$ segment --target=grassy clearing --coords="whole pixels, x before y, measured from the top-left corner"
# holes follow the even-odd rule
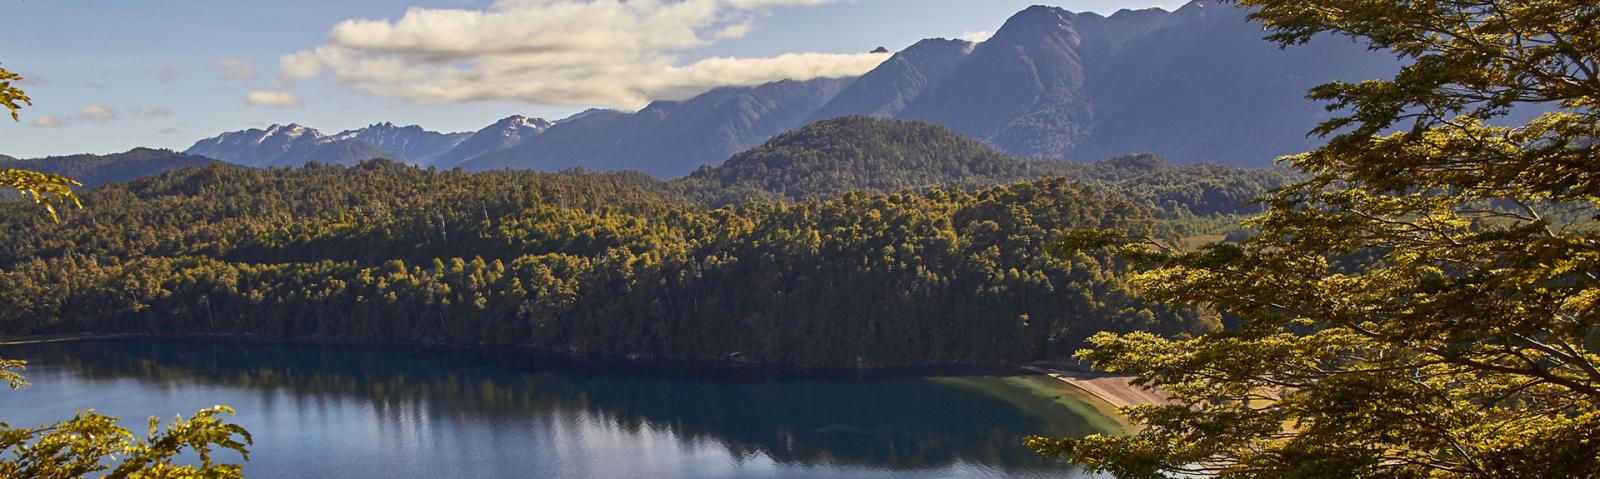
[[[1131,430],[1132,425],[1109,403],[1063,381],[1043,375],[1001,377],[987,376],[965,377],[939,377],[930,379],[944,385],[980,392],[1000,399],[1031,415],[1041,418],[1051,426],[1047,434],[1053,436],[1083,436],[1096,433],[1123,434]]]

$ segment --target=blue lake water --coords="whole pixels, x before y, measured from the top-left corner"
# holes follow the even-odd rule
[[[44,424],[87,408],[125,419],[125,424],[139,431],[150,414],[166,418],[221,403],[238,409],[235,421],[254,433],[255,443],[245,470],[250,477],[348,478],[539,477],[657,478],[774,477],[1078,477],[1081,473],[1039,459],[1020,444],[1028,434],[1077,435],[1116,430],[1118,424],[1074,391],[1041,377],[920,377],[872,379],[759,379],[726,374],[648,373],[613,367],[592,367],[520,354],[341,345],[295,345],[178,340],[115,340],[2,346],[0,356],[30,360],[26,375],[32,386],[20,391],[0,391],[0,420],[15,426]]]

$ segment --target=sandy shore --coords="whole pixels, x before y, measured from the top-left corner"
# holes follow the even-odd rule
[[[1164,392],[1144,389],[1131,384],[1129,377],[1070,371],[1037,367],[1030,367],[1030,369],[1063,381],[1088,393],[1118,408],[1144,404],[1166,404],[1171,401]]]

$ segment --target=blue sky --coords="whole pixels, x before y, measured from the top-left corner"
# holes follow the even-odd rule
[[[0,153],[24,158],[73,153],[111,153],[139,146],[183,149],[198,139],[226,131],[297,121],[329,134],[385,120],[443,131],[472,131],[513,113],[557,119],[593,106],[636,107],[639,101],[679,97],[721,82],[754,82],[795,71],[821,75],[863,68],[863,53],[881,45],[895,51],[923,38],[964,36],[994,30],[1011,14],[1038,3],[1109,14],[1119,9],[1164,6],[1148,0],[692,0],[716,11],[679,12],[669,7],[682,0],[630,0],[641,17],[630,20],[555,5],[609,0],[513,0],[384,2],[367,0],[258,2],[29,0],[7,3],[8,40],[0,45],[0,65],[27,78],[22,86],[36,103],[22,111],[22,122],[0,122]],[[279,60],[295,53],[308,68],[285,72]],[[696,27],[688,47],[673,39],[682,24]],[[575,48],[560,58],[550,56],[550,45]],[[342,21],[372,20],[338,28]]]

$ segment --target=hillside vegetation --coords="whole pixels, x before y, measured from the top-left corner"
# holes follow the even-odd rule
[[[1217,317],[1148,305],[1128,292],[1122,263],[1105,254],[1047,255],[1051,242],[1070,230],[1085,228],[1143,231],[1175,240],[1230,225],[1252,197],[1286,180],[1284,172],[1201,165],[1174,168],[1151,156],[1128,156],[1092,164],[1012,158],[936,125],[848,116],[811,125],[679,181],[663,182],[640,173],[498,171],[486,173],[424,169],[385,160],[264,170],[212,164],[96,188],[82,195],[84,206],[56,223],[19,205],[0,206],[0,228],[17,233],[0,250],[0,331],[13,335],[79,333],[221,334],[265,337],[513,345],[542,350],[636,358],[744,361],[810,367],[857,368],[1063,360],[1098,331],[1151,331],[1174,336],[1216,329]]]
[[[1109,227],[1148,231],[1153,221],[1136,203],[1060,178],[968,191],[948,190],[903,194],[847,194],[836,199],[795,204],[756,203],[713,209],[685,200],[666,185],[636,174],[472,174],[423,170],[384,161],[370,161],[356,167],[251,170],[217,166],[189,169],[85,193],[85,208],[56,224],[15,207],[4,208],[5,229],[28,232],[0,252],[0,330],[7,334],[97,333],[244,334],[274,337],[501,344],[628,357],[757,361],[804,366],[849,367],[1003,363],[1064,358],[1090,334],[1102,330],[1196,331],[1213,327],[1212,320],[1144,305],[1124,291],[1120,263],[1098,255],[1057,258],[1043,253],[1053,239],[1072,228]]]
[[[1218,225],[1235,225],[1238,215],[1260,211],[1252,200],[1297,178],[1293,172],[1282,168],[1246,169],[1203,162],[1185,166],[1172,165],[1151,154],[1125,155],[1093,163],[1011,157],[945,127],[928,123],[849,116],[816,122],[737,155],[720,166],[703,167],[677,183],[696,196],[714,205],[749,200],[792,201],[833,198],[852,191],[878,193],[945,188],[973,189],[1030,179],[1060,176],[1119,193],[1149,210],[1154,216],[1176,227],[1173,233],[1183,235],[1190,230],[1213,229],[1217,226],[1199,226],[1210,218],[1224,218]]]

